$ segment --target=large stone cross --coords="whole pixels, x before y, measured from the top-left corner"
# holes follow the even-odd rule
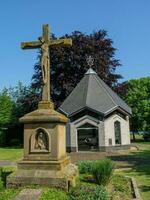
[[[62,39],[52,40],[49,35],[49,28],[48,24],[44,25],[43,26],[43,33],[42,37],[40,37],[38,41],[26,42],[22,42],[21,45],[22,49],[32,49],[41,48],[42,55],[41,56],[41,66],[42,70],[43,86],[42,97],[42,101],[46,101],[44,102],[50,101],[50,61],[49,52],[50,46],[54,46],[59,45],[59,46],[64,45],[72,45],[72,40],[70,39]]]

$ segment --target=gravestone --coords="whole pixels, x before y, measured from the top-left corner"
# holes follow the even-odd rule
[[[28,49],[41,48],[42,55],[41,59],[41,63],[43,83],[42,101],[40,101],[38,105],[38,109],[34,111],[23,116],[20,120],[21,123],[24,123],[24,155],[23,159],[17,165],[17,171],[13,173],[7,177],[7,188],[20,187],[33,184],[36,185],[44,185],[52,187],[61,188],[67,191],[70,185],[75,185],[75,179],[78,173],[77,167],[70,163],[70,159],[66,153],[66,124],[69,120],[63,115],[54,110],[54,106],[51,100],[50,95],[50,65],[49,50],[51,46],[71,45],[72,43],[71,39],[64,39],[52,40],[49,36],[49,29],[48,25],[43,25],[43,36],[37,41],[21,43],[21,47],[24,49]]]

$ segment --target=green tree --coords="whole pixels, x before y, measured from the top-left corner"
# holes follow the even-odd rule
[[[5,88],[0,94],[0,145],[4,145],[6,137],[6,135],[5,135],[7,128],[8,130],[8,125],[9,125],[12,119],[12,115],[13,103],[9,95],[8,96],[8,92]]]
[[[127,81],[129,82],[124,83],[125,87],[124,87],[126,91],[123,92],[123,97],[127,103],[131,106],[132,110],[131,125],[131,129],[133,132],[144,131],[150,131],[150,77],[146,77],[148,78],[143,78]]]
[[[11,99],[9,95],[8,96],[8,92],[6,89],[4,90],[0,93],[0,127],[5,127],[11,122],[12,112],[13,104]]]
[[[20,82],[18,82],[17,86],[12,88],[8,88],[9,94],[11,98],[14,103],[13,112],[13,121],[17,121],[15,122],[18,123],[18,119],[27,113],[35,109],[37,105],[37,95],[33,88],[32,88],[29,86],[25,86]]]
[[[18,82],[17,86],[12,88],[6,89],[3,90],[0,95],[0,132],[2,143],[6,145],[18,145],[22,144],[23,138],[23,125],[19,123],[19,119],[20,117],[34,109],[35,109],[36,105],[33,100],[37,97],[36,96],[33,90],[30,86],[25,86],[20,82]]]
[[[26,114],[35,109],[38,101],[34,99],[36,99],[36,95],[33,89],[29,86],[25,86],[20,82],[18,82],[17,86],[13,88],[9,88],[8,91],[11,98],[13,102],[13,107],[12,111],[11,122],[8,127],[7,132],[7,145],[22,145],[23,139],[23,123],[22,125],[19,121],[19,118]]]

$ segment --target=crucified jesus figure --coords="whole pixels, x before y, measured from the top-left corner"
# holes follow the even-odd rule
[[[21,43],[21,47],[24,49],[30,49],[41,48],[41,68],[42,72],[43,84],[42,101],[50,102],[50,63],[49,48],[52,46],[72,45],[72,40],[70,39],[64,39],[52,40],[49,35],[49,28],[47,24],[45,25],[43,25],[43,33],[42,37],[40,37],[38,41],[26,42]]]
[[[45,96],[47,96],[46,94],[47,90],[50,90],[50,83],[47,82],[50,82],[50,61],[49,50],[49,46],[47,44],[43,43],[41,47],[41,51],[42,55],[41,60],[41,68],[42,72],[43,84],[42,99],[45,100]]]

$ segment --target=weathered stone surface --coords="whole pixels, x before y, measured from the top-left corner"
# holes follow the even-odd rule
[[[63,189],[63,190],[68,191],[69,188],[71,184],[71,186],[75,186],[75,182],[76,178],[78,175],[78,170],[76,166],[72,164],[68,164],[63,170],[43,170],[36,168],[38,169],[21,169],[7,177],[7,188],[14,188],[23,187],[27,185],[41,185],[46,186]]]
[[[70,164],[67,165],[64,170],[64,175],[67,179],[69,182],[69,186],[67,187],[71,186],[74,187],[76,185],[75,180],[76,182],[76,178],[78,175],[78,167],[75,165],[70,163]]]
[[[52,109],[39,109],[35,110],[25,115],[18,120],[22,123],[37,123],[54,122],[52,123],[57,122],[66,123],[68,122],[68,118],[67,118],[62,114],[61,114],[56,111]]]
[[[23,160],[19,162],[18,163],[18,169],[21,169],[26,170],[26,169],[30,170],[34,169],[33,170],[39,169],[40,170],[63,170],[67,164],[68,165],[70,162],[70,157],[64,157],[63,159],[57,160],[38,160],[40,161],[36,160],[32,160],[35,158],[33,157],[31,158],[29,159],[31,160]]]
[[[42,190],[38,189],[25,189],[21,191],[13,200],[38,200],[40,197],[42,193]]]

